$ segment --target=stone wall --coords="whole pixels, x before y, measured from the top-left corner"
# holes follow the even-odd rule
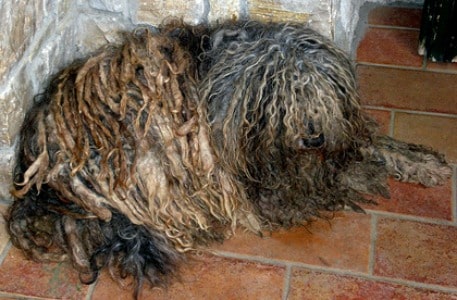
[[[182,17],[187,23],[215,22],[226,19],[246,19],[294,21],[308,22],[321,33],[334,39],[348,51],[358,17],[358,9],[366,0],[180,0],[3,0],[0,3],[0,187],[0,199],[10,199],[9,190],[12,182],[11,173],[14,157],[13,155],[19,129],[25,114],[33,100],[33,96],[41,91],[48,81],[51,75],[74,59],[86,56],[89,52],[117,39],[120,31],[130,30],[139,24],[145,23],[157,25],[166,17]]]
[[[26,111],[32,102],[35,94],[42,92],[51,75],[75,59],[87,55],[88,52],[116,39],[116,33],[120,30],[130,30],[133,26],[131,15],[132,8],[128,1],[78,0],[1,0],[0,5],[0,54],[2,58],[0,62],[0,199],[8,199],[12,180],[11,172],[14,161],[14,148],[17,141],[18,132]]]

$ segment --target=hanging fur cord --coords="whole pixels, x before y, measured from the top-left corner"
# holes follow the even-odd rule
[[[388,198],[387,176],[394,176],[397,180],[415,182],[430,186],[443,183],[451,174],[451,170],[440,154],[421,146],[405,143],[377,134],[377,126],[362,110],[357,92],[355,73],[351,61],[333,43],[301,24],[245,22],[227,23],[215,27],[189,26],[172,21],[156,30],[142,28],[125,35],[125,42],[119,46],[108,46],[86,60],[78,62],[64,69],[53,79],[45,93],[39,96],[26,117],[20,134],[12,193],[17,199],[9,210],[8,227],[14,245],[22,249],[27,256],[40,261],[61,261],[70,259],[85,284],[95,281],[101,269],[107,268],[116,280],[133,277],[136,298],[145,280],[154,286],[166,284],[184,260],[183,253],[230,237],[238,224],[255,233],[302,224],[346,206],[362,211],[357,202],[369,202],[365,194],[380,194]]]

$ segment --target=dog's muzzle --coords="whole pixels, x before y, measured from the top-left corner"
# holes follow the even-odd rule
[[[315,136],[311,136],[306,138],[302,138],[298,139],[298,145],[299,149],[304,149],[302,150],[311,149],[315,149],[320,148],[324,145],[325,139],[324,135],[321,132],[319,135]]]

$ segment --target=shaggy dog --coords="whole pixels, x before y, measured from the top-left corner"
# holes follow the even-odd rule
[[[228,238],[239,225],[255,233],[301,224],[322,216],[322,212],[350,207],[357,211],[363,211],[356,202],[369,202],[366,194],[380,194],[388,198],[387,176],[431,186],[441,183],[452,174],[442,156],[424,147],[404,143],[376,134],[376,124],[364,114],[359,103],[354,68],[346,55],[329,41],[304,25],[246,22],[225,24],[213,28],[191,27],[173,23],[155,30],[141,29],[127,35],[122,46],[109,46],[90,58],[67,67],[54,78],[45,93],[40,94],[25,119],[20,136],[13,194],[17,199],[11,207],[8,220],[13,243],[33,259],[41,261],[71,261],[85,283],[93,282],[102,268],[107,267],[114,278],[134,277],[137,293],[145,279],[155,286],[166,283],[187,251]]]

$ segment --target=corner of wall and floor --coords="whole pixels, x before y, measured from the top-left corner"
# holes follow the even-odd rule
[[[440,64],[427,61],[416,53],[420,15],[419,8],[381,6],[372,8],[366,18],[366,25],[355,53],[363,107],[380,123],[382,133],[407,141],[424,144],[443,152],[453,167],[453,177],[442,186],[427,189],[417,185],[390,181],[391,200],[377,198],[378,206],[367,205],[365,214],[344,211],[336,214],[331,221],[317,221],[310,226],[275,232],[263,239],[241,231],[232,239],[207,251],[193,255],[182,269],[182,278],[165,290],[144,288],[141,299],[388,299],[457,299],[457,171],[457,96],[455,90],[457,82],[457,64]],[[15,48],[6,57],[17,63],[10,71],[0,70],[2,81],[11,83],[9,87],[0,85],[0,97],[30,97],[38,91],[46,78],[32,78],[31,74],[53,73],[58,67],[85,53],[97,44],[117,39],[110,35],[109,23],[115,21],[127,30],[134,22],[127,0],[111,6],[107,2],[91,0],[88,6],[79,1],[61,1],[59,6],[55,2],[38,1],[43,15],[36,24],[19,24],[21,29],[36,30],[33,39],[25,36],[12,44]],[[0,217],[0,299],[130,299],[131,291],[114,283],[107,273],[102,273],[97,282],[89,286],[80,284],[77,273],[66,263],[41,264],[25,259],[19,250],[13,247],[6,233],[4,220]],[[0,135],[2,159],[10,165],[15,132],[27,105],[14,102],[11,106],[6,105],[1,109],[9,114],[2,121],[5,129]],[[73,24],[91,24],[95,37],[90,39],[67,32],[74,29]],[[62,32],[60,38],[53,40],[46,39],[54,31]],[[9,202],[1,200],[0,213],[5,213]],[[64,44],[76,45],[72,49],[58,50]],[[145,16],[155,13],[139,7]],[[189,11],[189,19],[198,18]],[[26,50],[22,45],[33,45]],[[37,49],[47,49],[36,54]]]

